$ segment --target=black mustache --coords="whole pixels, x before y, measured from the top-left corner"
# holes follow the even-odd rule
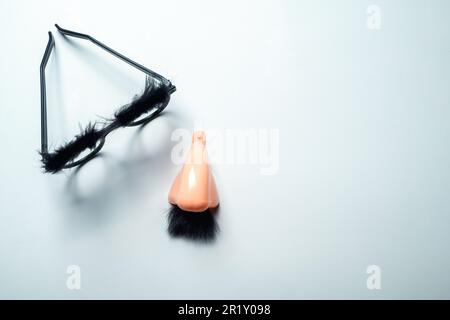
[[[184,238],[200,242],[210,242],[214,241],[219,230],[219,228],[215,218],[215,214],[212,209],[208,209],[202,212],[191,212],[185,211],[175,205],[172,205],[168,213],[168,231],[171,236],[175,238]]]

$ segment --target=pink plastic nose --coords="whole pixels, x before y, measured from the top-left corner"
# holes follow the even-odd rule
[[[192,137],[192,144],[187,156],[187,158],[180,172],[176,177],[169,194],[169,202],[177,206],[183,210],[193,212],[201,212],[211,208],[217,207],[219,203],[218,195],[216,185],[208,164],[206,149],[206,134],[202,131],[195,131]]]

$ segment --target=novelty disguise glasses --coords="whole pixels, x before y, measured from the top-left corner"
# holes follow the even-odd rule
[[[41,153],[43,166],[46,172],[55,173],[63,169],[71,168],[85,163],[94,157],[103,148],[107,134],[120,127],[128,127],[142,125],[146,124],[157,117],[169,103],[171,94],[176,91],[176,87],[167,79],[155,72],[137,63],[105,45],[89,35],[67,30],[60,27],[56,24],[56,27],[60,33],[64,35],[88,40],[116,57],[124,61],[135,68],[143,72],[147,75],[144,89],[142,93],[134,98],[130,103],[123,106],[116,111],[112,119],[100,124],[96,121],[88,124],[82,132],[74,137],[71,141],[57,148],[53,151],[49,152],[48,147],[45,69],[54,46],[54,39],[52,33],[49,31],[49,39],[40,67],[41,114]]]
[[[111,54],[143,72],[147,75],[144,89],[141,95],[135,97],[130,103],[123,106],[114,114],[113,118],[102,123],[94,122],[90,124],[69,142],[57,148],[53,152],[48,152],[45,68],[54,46],[54,40],[51,32],[49,32],[49,39],[40,68],[41,102],[41,153],[43,166],[46,172],[56,173],[63,169],[71,168],[85,163],[94,157],[103,147],[107,135],[117,128],[144,125],[157,117],[169,103],[170,96],[176,89],[169,80],[124,56],[88,35],[64,29],[55,24],[59,32],[65,35],[88,40]],[[176,177],[169,194],[169,201],[171,207],[168,213],[168,231],[171,236],[203,241],[210,241],[214,239],[218,229],[214,213],[219,205],[219,199],[216,184],[208,163],[206,152],[206,137],[203,131],[195,131],[192,138],[192,144],[185,163]]]

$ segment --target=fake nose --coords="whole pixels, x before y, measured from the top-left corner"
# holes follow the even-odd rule
[[[191,147],[187,155],[187,158],[180,172],[176,177],[169,194],[169,202],[174,205],[185,211],[194,212],[202,212],[210,208],[216,208],[219,204],[218,195],[216,185],[207,160],[206,143],[206,134],[202,131],[197,131],[193,133]]]

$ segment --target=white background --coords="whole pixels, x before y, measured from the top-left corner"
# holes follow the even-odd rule
[[[450,202],[449,101],[450,6],[448,1],[140,1],[0,1],[0,115],[1,119],[0,198],[0,298],[145,298],[162,299],[271,298],[450,298],[449,222]],[[166,230],[167,193],[178,168],[171,161],[171,133],[177,128],[191,129],[199,125],[207,129],[278,129],[281,137],[278,150],[279,170],[275,175],[261,175],[259,165],[213,165],[222,204],[218,217],[221,231],[216,243],[205,245],[170,238]],[[103,153],[80,170],[54,175],[43,174],[39,161],[40,131],[39,66],[51,29],[57,44],[48,66],[49,138],[52,148],[78,132],[78,124],[109,116],[142,88],[144,76],[84,40],[63,38],[52,25],[90,34],[111,47],[171,79],[178,89],[164,115],[142,129],[119,130],[108,137]],[[377,264],[382,270],[382,290],[366,289],[366,267]],[[81,290],[66,289],[66,268],[70,265],[81,266]],[[366,8],[375,3],[381,10],[381,30],[368,30]]]

